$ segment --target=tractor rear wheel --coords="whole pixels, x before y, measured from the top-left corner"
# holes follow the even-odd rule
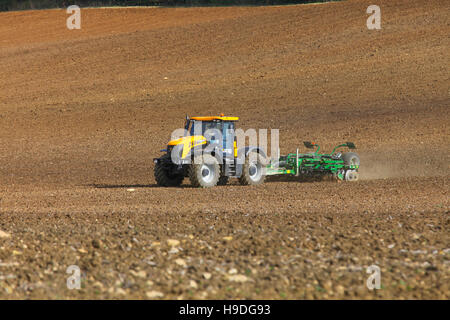
[[[258,185],[263,183],[265,178],[264,170],[265,166],[265,160],[263,156],[258,153],[254,152],[250,152],[246,157],[241,176],[239,177],[239,181],[241,185]]]
[[[197,156],[192,163],[189,168],[189,178],[191,182],[192,186],[197,187],[203,188],[212,187],[217,185],[220,175],[220,168],[218,160],[214,157],[210,155]]]
[[[160,162],[159,162],[155,164],[154,171],[155,180],[159,186],[168,187],[175,187],[180,186],[182,182],[184,179],[184,175],[182,174],[174,174],[171,169],[170,166],[165,165]],[[165,157],[167,156],[162,156]]]

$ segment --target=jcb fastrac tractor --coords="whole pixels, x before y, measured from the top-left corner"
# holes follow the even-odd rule
[[[160,186],[179,186],[185,177],[189,177],[192,185],[196,187],[209,187],[217,185],[225,185],[230,177],[237,177],[242,185],[255,185],[263,183],[266,175],[290,175],[297,176],[301,179],[329,176],[339,180],[358,181],[360,160],[358,155],[354,152],[338,152],[339,148],[357,149],[352,142],[346,142],[335,147],[330,154],[319,154],[320,146],[310,142],[304,142],[305,147],[316,151],[308,153],[291,153],[269,161],[264,150],[257,146],[248,146],[237,149],[237,139],[235,131],[235,123],[239,118],[221,116],[187,118],[183,137],[169,142],[167,149],[162,149],[165,153],[162,157],[155,159],[155,179]]]
[[[227,184],[230,177],[237,177],[242,185],[254,185],[261,184],[265,177],[264,171],[267,164],[265,151],[257,146],[249,146],[243,147],[238,150],[235,132],[235,123],[240,118],[221,115],[220,116],[200,117],[186,117],[185,136],[169,142],[166,149],[160,150],[166,153],[160,158],[154,159],[155,165],[154,173],[157,184],[163,186],[179,186],[185,177],[189,177],[192,186],[203,188]]]

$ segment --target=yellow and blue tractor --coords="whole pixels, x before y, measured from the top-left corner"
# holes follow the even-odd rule
[[[167,149],[163,149],[164,156],[154,159],[155,166],[154,171],[155,178],[158,185],[169,187],[181,185],[185,177],[189,178],[192,186],[203,188],[227,184],[230,177],[236,177],[242,185],[255,185],[263,183],[265,176],[265,169],[268,161],[264,150],[257,146],[246,146],[238,149],[235,128],[235,123],[240,119],[237,117],[221,116],[197,117],[186,117],[183,137],[169,141]]]

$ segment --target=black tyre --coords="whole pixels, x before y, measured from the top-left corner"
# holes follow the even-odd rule
[[[174,174],[172,169],[170,165],[160,163],[159,161],[155,166],[154,171],[155,180],[159,186],[168,187],[175,187],[180,186],[182,182],[184,179],[184,175],[182,174]],[[167,157],[169,156],[165,156],[163,157]]]
[[[241,176],[239,177],[239,181],[241,185],[258,185],[263,183],[265,178],[265,173],[264,171],[266,162],[264,157],[258,153],[254,152],[250,152],[246,157]]]
[[[192,186],[197,187],[204,188],[216,186],[218,182],[220,177],[220,168],[219,163],[216,158],[210,155],[204,155],[195,158],[189,168],[189,178],[191,182]]]

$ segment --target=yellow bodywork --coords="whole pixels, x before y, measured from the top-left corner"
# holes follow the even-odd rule
[[[192,148],[197,146],[200,145],[206,144],[206,138],[203,136],[196,135],[198,136],[189,136],[169,141],[168,145],[170,146],[174,146],[182,144],[183,145],[182,158],[185,158],[189,153]]]

